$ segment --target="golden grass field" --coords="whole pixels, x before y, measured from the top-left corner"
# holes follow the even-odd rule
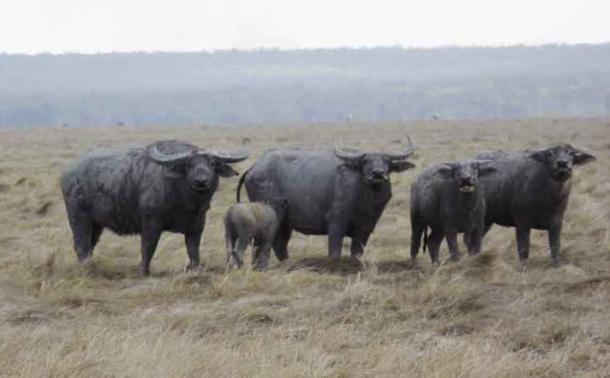
[[[0,132],[0,376],[35,377],[366,377],[381,376],[440,377],[610,377],[610,119],[584,120],[537,120],[474,122],[445,121],[355,125],[227,128],[131,128],[4,130]],[[139,239],[104,233],[90,264],[78,266],[59,188],[60,171],[83,151],[95,145],[146,143],[160,139],[182,139],[202,146],[240,148],[243,136],[251,139],[251,158],[236,167],[243,172],[264,149],[275,146],[312,146],[330,148],[335,139],[373,149],[396,149],[403,135],[410,134],[418,148],[414,161],[418,168],[392,176],[394,195],[367,247],[364,267],[346,258],[337,265],[326,262],[326,237],[295,235],[290,244],[291,259],[280,265],[273,255],[270,271],[261,273],[248,269],[226,273],[222,215],[234,200],[237,178],[223,180],[211,206],[202,244],[203,271],[184,274],[187,257],[181,235],[164,234],[152,264],[150,279],[138,276]],[[433,269],[428,256],[420,254],[417,268],[407,264],[410,239],[409,212],[409,186],[420,170],[432,162],[471,157],[479,151],[501,148],[514,149],[548,145],[565,141],[591,150],[599,160],[576,170],[564,225],[562,255],[567,262],[559,268],[552,268],[545,233],[534,231],[529,265],[524,273],[519,269],[513,230],[494,227],[484,241],[483,254]],[[446,244],[442,244],[441,257],[447,259]]]

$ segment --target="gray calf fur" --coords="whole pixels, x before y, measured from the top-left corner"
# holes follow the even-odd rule
[[[261,202],[237,203],[229,208],[224,218],[227,253],[227,264],[231,265],[232,259],[240,269],[243,265],[245,251],[249,245],[253,243],[253,254],[252,263],[259,270],[267,270],[270,254],[270,250],[276,238],[280,225],[284,221],[288,207],[287,199],[276,199],[265,203]]]

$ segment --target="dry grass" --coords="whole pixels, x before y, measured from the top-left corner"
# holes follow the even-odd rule
[[[610,375],[610,123],[606,120],[529,120],[509,122],[429,122],[375,125],[247,128],[243,129],[185,128],[0,131],[0,376],[45,377],[97,376],[156,377],[233,376],[263,377],[274,376],[398,376],[470,377],[577,376],[603,377]],[[223,212],[232,203],[237,180],[224,180],[209,213],[202,249],[205,268],[201,273],[183,273],[187,258],[180,235],[164,234],[153,263],[151,279],[138,277],[138,240],[104,234],[90,265],[77,266],[58,185],[59,172],[70,161],[92,144],[141,143],[163,138],[185,139],[203,146],[237,146],[248,136],[253,158],[266,148],[279,145],[330,146],[339,135],[347,142],[378,148],[397,148],[396,139],[408,133],[418,145],[417,169],[393,176],[394,196],[368,246],[364,267],[349,261],[330,265],[325,258],[325,238],[296,235],[290,244],[291,259],[281,266],[274,258],[270,272],[261,273],[245,270],[224,274]],[[406,263],[409,241],[408,188],[418,171],[433,161],[468,157],[481,150],[545,145],[565,141],[589,148],[600,158],[577,172],[565,225],[563,254],[569,264],[552,269],[544,233],[534,233],[532,254],[527,272],[518,270],[513,231],[495,227],[486,239],[482,255],[432,269],[427,256],[420,256],[420,265],[412,268]],[[242,171],[252,160],[239,166]]]

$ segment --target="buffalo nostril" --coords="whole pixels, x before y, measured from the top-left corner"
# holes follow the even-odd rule
[[[568,166],[568,162],[566,161],[558,161],[557,164],[558,167],[563,168],[567,168]]]
[[[195,182],[197,186],[203,187],[207,186],[207,180],[203,179],[199,179],[201,180],[196,180]]]

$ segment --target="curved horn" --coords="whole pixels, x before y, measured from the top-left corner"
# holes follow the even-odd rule
[[[342,159],[351,160],[357,160],[362,158],[365,154],[366,153],[351,148],[349,149],[345,149],[342,147],[340,142],[335,142],[335,155],[340,158]]]
[[[194,149],[189,149],[185,151],[173,153],[164,153],[159,150],[159,144],[164,142],[158,142],[153,145],[149,147],[148,152],[149,157],[154,161],[161,164],[166,163],[175,163],[191,157],[194,153]]]
[[[219,161],[223,163],[228,163],[228,164],[241,162],[249,157],[248,153],[244,151],[235,152],[217,151],[210,151],[204,150],[204,151],[197,152],[205,154],[215,157]]]
[[[396,154],[388,153],[384,154],[391,160],[394,161],[401,160],[405,160],[409,158],[413,154],[415,150],[415,146],[413,145],[412,141],[408,135],[407,134],[407,139],[409,143],[407,147],[401,152]]]

